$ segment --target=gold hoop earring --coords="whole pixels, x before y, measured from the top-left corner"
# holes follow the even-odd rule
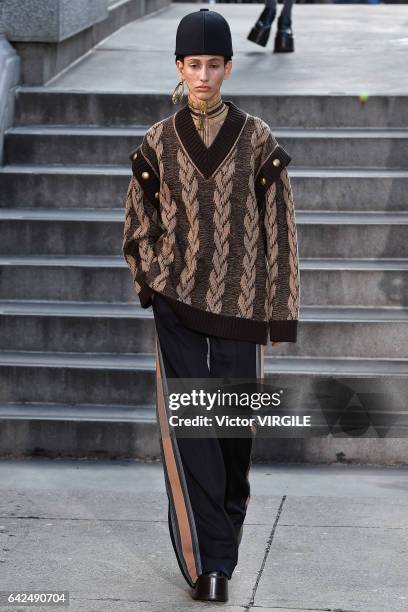
[[[184,80],[181,80],[174,89],[172,94],[172,98],[173,104],[176,104],[181,103],[182,100],[185,92],[184,91]]]

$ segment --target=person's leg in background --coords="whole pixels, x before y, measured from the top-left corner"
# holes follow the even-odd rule
[[[274,53],[281,52],[294,52],[294,39],[292,27],[292,7],[296,0],[284,0],[283,5],[277,24],[277,30],[274,43]]]
[[[296,0],[283,0],[283,6],[277,24],[277,30],[275,38],[274,52],[294,52],[294,40],[292,28],[292,7]],[[269,39],[272,25],[276,15],[277,5],[277,0],[265,0],[265,6],[257,20],[247,36],[250,41],[265,47]]]
[[[248,40],[257,44],[265,47],[269,39],[271,27],[276,15],[276,0],[266,0],[265,5],[255,24],[252,28],[247,37]]]
[[[224,505],[227,479],[223,453],[217,437],[199,438],[178,438],[169,428],[165,393],[167,386],[167,378],[209,378],[207,358],[208,350],[207,337],[185,327],[167,302],[157,293],[152,301],[156,328],[156,362],[157,408],[165,480],[169,503],[169,527],[173,545],[180,568],[186,580],[192,587],[200,574],[212,571],[222,571],[230,578],[238,560],[238,544],[234,525]]]

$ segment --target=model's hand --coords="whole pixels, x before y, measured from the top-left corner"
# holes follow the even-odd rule
[[[282,343],[279,341],[272,341],[272,346],[276,346]]]

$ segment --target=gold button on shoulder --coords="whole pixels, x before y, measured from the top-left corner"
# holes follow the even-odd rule
[[[135,159],[137,158],[138,154],[136,151],[132,156],[132,159],[136,160]]]
[[[155,198],[158,199],[159,197],[159,192],[156,192],[155,194]]]
[[[143,179],[147,180],[150,176],[149,172],[145,171],[141,173],[143,174],[141,175]]]
[[[267,182],[265,177],[262,177],[261,180],[261,184],[263,185],[267,184],[265,183]]]
[[[281,161],[277,158],[273,159],[273,162],[272,162],[274,166],[279,167],[281,163]]]

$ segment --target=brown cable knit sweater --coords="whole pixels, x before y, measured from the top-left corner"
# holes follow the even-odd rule
[[[188,103],[174,114],[156,123],[148,129],[142,143],[131,154],[133,174],[127,191],[123,246],[123,254],[131,271],[135,289],[143,308],[151,307],[153,292],[159,292],[175,310],[185,325],[202,333],[266,344],[270,340],[296,342],[300,296],[297,235],[292,189],[286,167],[292,158],[278,143],[267,124],[260,118],[247,113],[226,99],[228,110],[221,120],[216,121],[200,135],[198,118],[192,115]]]

